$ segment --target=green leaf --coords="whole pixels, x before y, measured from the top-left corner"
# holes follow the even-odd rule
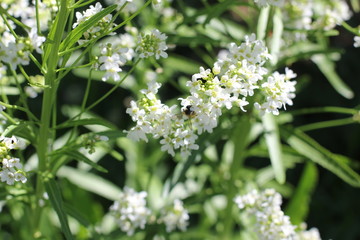
[[[57,183],[54,179],[49,179],[44,182],[47,194],[48,194],[49,198],[50,201],[54,209],[58,216],[59,220],[61,224],[61,228],[67,240],[71,240],[74,239],[72,235],[70,230],[66,213],[65,213],[62,199],[61,192]]]
[[[62,166],[58,171],[57,176],[60,176],[66,178],[80,188],[99,195],[110,200],[117,200],[121,192],[121,189],[113,183],[106,180],[99,176],[89,172],[81,170],[66,166]]]
[[[104,17],[109,14],[116,9],[117,5],[113,5],[104,9],[76,27],[77,28],[73,29],[63,41],[60,46],[60,51],[64,51],[69,48],[74,44],[82,37],[83,33],[87,31],[89,28],[93,26],[98,22]]]
[[[318,172],[315,164],[311,162],[307,162],[304,169],[299,183],[292,197],[290,202],[289,202],[285,211],[288,216],[290,217],[291,221],[294,225],[299,225],[304,222],[308,213],[309,209],[309,205],[311,200],[311,196],[316,186],[318,176]]]
[[[232,0],[226,0],[224,1],[219,3],[211,7],[210,10],[207,11],[207,17],[203,24],[204,26],[210,22],[211,20],[212,19],[218,17],[230,7],[231,5],[238,4],[238,3]]]
[[[261,9],[257,26],[257,39],[262,40],[265,38],[266,34],[266,32],[268,21],[270,9],[270,7],[263,7],[265,8],[261,8]]]
[[[55,19],[53,23],[46,39],[44,50],[43,59],[43,64],[47,62],[50,55],[51,49],[54,42],[54,38],[57,27],[57,26],[59,23],[60,14],[57,14]]]
[[[282,38],[283,26],[281,9],[280,8],[276,8],[275,13],[273,17],[273,35],[271,45],[271,53],[272,57],[271,61],[274,66],[276,64],[278,60],[278,56],[280,49]]]
[[[345,158],[339,156],[331,152],[322,146],[313,139],[297,129],[293,129],[289,128],[281,128],[280,131],[282,137],[291,147],[304,156],[323,167],[327,169],[342,179],[349,184],[356,187],[360,187],[360,175],[355,172],[348,164],[348,162],[344,160]]]
[[[86,227],[89,227],[91,224],[89,220],[87,220],[85,216],[77,209],[72,205],[70,204],[64,203],[63,205],[65,210],[67,214],[75,219],[81,224]]]
[[[176,56],[172,54],[172,55],[169,56],[163,64],[165,69],[169,68],[178,71],[189,74],[194,74],[194,73],[199,71],[200,64],[190,59],[180,56],[176,55]]]
[[[108,172],[107,170],[96,163],[92,161],[84,155],[79,152],[76,150],[66,150],[66,148],[63,152],[62,150],[63,154],[64,154],[70,157],[75,160],[82,162],[83,162],[89,165],[95,169],[102,172],[106,173]]]
[[[354,94],[352,90],[346,85],[338,75],[335,70],[335,65],[327,56],[323,55],[317,55],[312,58],[313,62],[317,65],[320,70],[325,76],[329,82],[339,94],[348,99],[354,98]]]
[[[19,122],[19,123],[15,125],[11,125],[7,127],[1,135],[1,136],[5,137],[6,136],[17,135],[15,136],[21,137],[28,140],[32,143],[35,143],[35,138],[34,134],[32,130],[33,125],[29,122],[23,121],[24,122]]]
[[[274,116],[270,114],[265,114],[262,119],[265,131],[265,138],[269,153],[270,158],[274,172],[276,180],[281,184],[285,183],[285,171],[282,160],[282,153],[279,132],[279,130]]]
[[[57,126],[57,129],[72,127],[76,126],[91,125],[101,125],[107,127],[111,129],[115,129],[117,127],[108,121],[100,118],[84,118],[86,119],[81,119],[69,121],[66,122]]]

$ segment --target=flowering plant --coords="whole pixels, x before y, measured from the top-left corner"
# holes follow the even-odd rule
[[[354,124],[357,131],[360,117],[358,108],[329,102],[338,98],[355,99],[358,85],[342,80],[336,70],[335,58],[347,53],[330,42],[343,36],[351,41],[347,49],[360,47],[360,30],[352,26],[360,8],[358,2],[311,0],[185,1],[157,0],[5,0],[0,3],[0,119],[0,181],[1,239],[266,239],[270,240],[289,239],[299,240],[344,237],[327,231],[323,225],[309,214],[313,209],[311,197],[315,195],[319,171],[355,188],[360,186],[360,177],[354,155],[323,147],[327,141],[309,131]],[[321,88],[331,92],[332,98],[317,90],[314,102],[308,100],[312,88],[317,88],[319,72],[328,82]],[[334,119],[332,114],[343,114],[351,117]],[[303,117],[315,113],[324,120]],[[315,101],[323,98],[322,93],[329,103]],[[321,71],[310,72],[314,65]],[[349,237],[356,238],[358,231]]]

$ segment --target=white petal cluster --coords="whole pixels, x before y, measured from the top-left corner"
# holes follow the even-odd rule
[[[12,186],[16,182],[20,182],[25,183],[27,180],[25,173],[22,169],[23,167],[21,163],[19,158],[12,157],[9,152],[14,149],[22,149],[25,147],[25,143],[14,136],[10,138],[6,137],[0,137],[0,160],[2,165],[0,169],[0,181]]]
[[[295,87],[296,81],[290,81],[290,79],[295,78],[296,74],[290,69],[286,68],[286,74],[282,74],[275,72],[270,76],[268,78],[266,82],[261,85],[261,90],[267,99],[264,103],[260,104],[256,101],[255,106],[260,112],[262,116],[265,113],[271,113],[275,115],[279,115],[279,109],[283,106],[285,110],[287,105],[291,105],[293,104],[292,100],[295,96]]]
[[[36,16],[36,9],[34,4],[29,4],[34,1],[28,0],[11,0],[9,1],[1,1],[1,6],[12,16],[16,18],[20,18],[22,23],[26,25],[31,29],[37,29],[38,26]],[[38,4],[38,8],[39,18],[38,16],[40,31],[44,31],[48,30],[49,24],[52,17],[58,10],[57,3],[56,5],[56,0],[47,0],[41,1],[39,0],[37,4]],[[15,25],[11,24],[12,28],[15,29]],[[1,26],[0,29],[1,31]]]
[[[237,196],[234,200],[238,207],[245,210],[249,214],[255,217],[256,222],[254,228],[260,240],[321,240],[320,235],[317,229],[313,228],[307,231],[296,232],[296,226],[292,225],[289,217],[285,215],[281,209],[282,199],[280,194],[273,189],[266,189],[261,192],[254,190],[242,196]]]
[[[317,228],[310,228],[312,229],[302,231],[297,233],[297,237],[296,235],[295,240],[321,240],[320,234]]]
[[[281,8],[284,27],[284,42],[301,41],[307,38],[306,30],[331,30],[342,22],[349,20],[352,15],[351,11],[345,0],[330,1],[316,0],[253,0],[260,7],[273,6]]]
[[[295,226],[292,225],[288,216],[285,215],[280,206],[282,202],[281,195],[277,193],[274,189],[266,189],[265,191],[260,193],[256,190],[254,190],[249,193],[245,195],[236,197],[234,201],[240,209],[244,209],[251,215],[255,216],[256,220],[255,230],[258,235],[259,239],[264,240],[293,240],[295,236]]]
[[[147,219],[150,214],[150,210],[146,206],[146,199],[147,193],[143,191],[141,192],[137,192],[133,189],[125,187],[123,193],[119,196],[119,200],[114,202],[114,203],[110,208],[110,213],[115,217],[118,224],[121,230],[125,232],[130,236],[134,234],[134,233],[137,228],[144,229],[147,222]]]
[[[147,89],[141,91],[145,96],[137,102],[131,102],[131,107],[126,111],[137,124],[128,131],[128,136],[136,141],[141,139],[147,141],[147,134],[151,134],[155,138],[161,138],[160,142],[162,146],[160,150],[165,151],[174,156],[176,149],[180,149],[182,157],[190,156],[191,151],[199,148],[195,142],[199,134],[206,132],[211,133],[218,124],[218,119],[222,114],[223,109],[229,109],[236,107],[246,112],[244,107],[249,104],[246,97],[253,96],[255,91],[261,91],[264,99],[263,103],[255,103],[255,107],[259,109],[261,113],[268,112],[278,115],[278,109],[292,104],[292,100],[295,96],[295,82],[289,80],[296,76],[290,69],[286,69],[286,74],[275,72],[265,80],[264,76],[268,74],[267,69],[263,67],[264,63],[271,58],[266,47],[262,41],[256,40],[255,34],[246,37],[244,42],[238,46],[234,43],[230,44],[228,51],[222,54],[211,70],[200,67],[200,72],[193,75],[191,79],[185,85],[189,87],[190,95],[185,98],[179,98],[181,106],[182,118],[175,106],[169,107],[155,97],[161,84],[150,82]]]
[[[102,46],[101,49],[101,54],[98,58],[98,60],[94,67],[97,69],[106,72],[102,78],[103,81],[108,81],[106,80],[112,79],[115,81],[119,81],[120,79],[119,73],[122,71],[121,66],[125,65],[126,61],[126,59],[123,55],[129,50],[126,48],[114,48],[111,43]]]
[[[172,232],[173,231],[177,228],[181,230],[181,231],[185,231],[186,230],[188,225],[189,217],[188,211],[184,208],[183,203],[181,200],[175,199],[172,206],[163,211],[161,216],[160,221],[164,223],[166,227],[166,231],[168,232]]]
[[[140,140],[148,141],[146,134],[151,134],[155,138],[161,138],[160,142],[162,145],[161,150],[165,151],[174,156],[175,154],[175,149],[179,149],[183,157],[189,156],[191,150],[198,149],[198,147],[195,143],[197,136],[185,123],[186,118],[180,115],[176,111],[176,106],[169,107],[161,102],[156,96],[161,84],[154,81],[148,82],[148,88],[140,91],[145,96],[136,102],[131,100],[130,106],[126,111],[132,118],[132,120],[136,122],[136,126],[132,127],[129,131],[125,131],[128,133],[128,137],[136,141]]]
[[[360,36],[355,36],[354,39],[354,45],[353,43],[354,47],[359,48],[360,46]]]
[[[145,34],[147,35],[142,34],[139,36],[138,45],[136,49],[135,50],[139,55],[140,58],[147,58],[153,56],[157,59],[161,57],[166,58],[168,57],[168,54],[165,52],[168,48],[165,41],[168,37],[155,28],[151,33],[152,34]]]
[[[319,29],[330,30],[332,29],[343,22],[349,20],[352,15],[352,13],[346,1],[342,0],[338,0],[336,1],[332,1],[326,2],[316,1],[314,5],[315,13],[315,14],[320,16],[313,22],[314,28]]]
[[[81,45],[98,36],[107,28],[110,23],[112,16],[111,14],[108,14],[95,24],[92,26],[85,32],[83,34],[84,39],[81,39],[77,42]],[[102,11],[103,9],[102,5],[98,2],[94,5],[96,6],[91,5],[88,9],[82,12],[76,12],[76,16],[77,20],[73,25],[73,29],[74,28],[83,23],[92,17],[96,14]]]

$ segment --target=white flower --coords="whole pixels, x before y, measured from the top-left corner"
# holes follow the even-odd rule
[[[354,47],[358,48],[359,46],[360,48],[360,36],[355,36],[354,39]]]
[[[135,230],[138,228],[144,229],[147,222],[147,219],[150,214],[150,210],[146,206],[146,199],[147,193],[143,191],[141,192],[136,192],[132,188],[125,187],[123,193],[119,196],[119,200],[114,202],[114,203],[110,208],[110,213],[115,217],[118,224],[121,230],[125,232],[130,236],[134,234]]]
[[[14,136],[10,137],[12,138],[5,137],[1,139],[0,140],[4,143],[7,148],[12,149],[24,149],[25,147],[25,142],[19,139]]]
[[[103,77],[102,78],[103,81],[108,81],[106,80],[112,79],[115,81],[119,81],[120,79],[119,73],[123,71],[122,70],[121,66],[125,65],[125,64],[127,60],[124,56],[124,54],[129,50],[126,48],[113,48],[113,44],[109,43],[101,47],[101,55],[98,59],[97,64],[96,62],[95,67],[99,69],[99,70],[106,71]]]
[[[36,50],[37,53],[42,54],[43,51],[42,50],[40,47],[42,46],[46,39],[46,38],[42,36],[38,36],[37,31],[38,30],[34,28],[33,27],[29,33],[29,36],[31,47]]]
[[[317,228],[311,228],[311,229],[298,232],[296,238],[295,236],[295,240],[321,240],[320,234]]]
[[[9,185],[13,185],[15,180],[15,170],[12,168],[8,169],[10,168],[6,168],[0,171],[0,180],[3,182],[5,182]]]
[[[98,36],[98,33],[102,32],[107,25],[108,24],[109,24],[112,18],[112,14],[108,14],[95,24],[91,27],[85,32],[83,34],[84,39],[81,39],[77,42],[80,44],[86,43],[89,40]],[[75,17],[76,15],[77,20],[73,25],[72,27],[74,28],[86,21],[93,16],[98,13],[102,11],[103,9],[102,5],[98,2],[94,5],[96,6],[90,5],[90,7],[89,8],[81,13],[80,12],[76,12]]]
[[[166,227],[166,231],[168,232],[172,232],[173,231],[177,228],[181,230],[181,231],[185,231],[189,223],[189,216],[188,211],[184,208],[183,203],[180,199],[175,199],[172,206],[169,208],[163,211],[161,216],[160,221],[164,223]]]
[[[267,189],[260,193],[258,191],[254,190],[251,192],[242,196],[237,196],[234,200],[240,209],[244,209],[250,215],[255,216],[256,222],[254,229],[258,235],[259,239],[270,240],[293,240],[295,236],[295,229],[296,227],[291,224],[289,217],[284,214],[280,207],[282,202],[281,195],[272,189]]]
[[[168,56],[169,55],[165,52],[168,48],[165,42],[167,36],[156,29],[154,29],[151,33],[151,34],[144,35],[140,35],[137,48],[134,50],[139,53],[140,58],[147,58],[154,55],[156,59],[159,59],[160,57],[167,58]]]

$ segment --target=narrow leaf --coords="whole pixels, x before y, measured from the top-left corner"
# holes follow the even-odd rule
[[[74,44],[82,37],[83,33],[87,31],[89,28],[93,26],[98,22],[104,17],[109,14],[116,9],[117,5],[113,5],[104,9],[87,20],[79,25],[69,33],[69,34],[64,40],[60,46],[60,51],[64,51],[70,47]]]
[[[108,172],[107,170],[96,163],[92,161],[84,155],[79,152],[76,150],[70,150],[68,151],[64,151],[63,155],[64,154],[78,161],[83,162],[89,165],[95,169],[102,172],[106,173]]]
[[[263,7],[265,8],[261,8],[261,9],[257,26],[257,39],[262,40],[265,38],[266,34],[266,32],[268,21],[270,9],[270,7]]]
[[[311,200],[311,195],[313,192],[317,183],[318,173],[317,169],[314,163],[308,161],[304,169],[299,183],[290,202],[288,204],[285,212],[290,218],[292,223],[296,225],[300,225],[301,223],[305,222],[309,209],[309,204]]]
[[[360,175],[355,172],[348,164],[348,161],[344,161],[344,157],[340,157],[323,147],[313,139],[297,129],[286,128],[282,128],[280,131],[282,138],[295,150],[304,156],[323,167],[327,169],[351,185],[356,187],[360,187]]]
[[[278,127],[276,122],[274,116],[270,114],[265,114],[263,118],[262,117],[264,127],[265,129],[265,138],[269,153],[270,158],[274,172],[276,180],[282,185],[285,181],[285,171],[282,160],[282,153],[280,140]]]
[[[271,45],[271,53],[272,57],[271,61],[274,66],[276,64],[278,60],[278,56],[280,49],[282,39],[283,25],[282,18],[282,14],[280,8],[276,8],[275,13],[273,17],[273,35]]]
[[[66,178],[80,188],[99,195],[110,200],[117,200],[122,190],[114,184],[108,181],[97,175],[84,171],[70,167],[64,166],[59,169],[57,175]]]
[[[76,126],[91,125],[101,125],[107,127],[111,129],[115,129],[117,127],[111,123],[110,122],[100,118],[85,118],[87,119],[83,119],[73,120],[69,122],[66,122],[57,126],[58,129],[72,127]]]
[[[335,66],[333,62],[327,56],[323,55],[317,55],[312,58],[313,62],[317,65],[320,70],[325,76],[329,82],[338,93],[344,97],[348,99],[350,99],[354,97],[354,93],[353,92],[342,80],[338,75],[335,70]]]
[[[61,228],[67,240],[71,240],[74,239],[72,235],[70,230],[66,213],[65,214],[61,193],[58,185],[54,179],[48,179],[44,184],[51,203],[58,216],[59,220],[61,224]]]

